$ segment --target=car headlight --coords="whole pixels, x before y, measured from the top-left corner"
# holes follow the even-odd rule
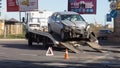
[[[86,30],[87,32],[90,28],[90,25],[87,25]]]

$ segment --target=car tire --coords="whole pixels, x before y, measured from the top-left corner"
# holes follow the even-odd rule
[[[48,32],[51,33],[52,33],[52,30],[50,25],[48,25]]]
[[[65,41],[66,37],[65,39],[65,32],[63,31],[61,31],[60,37],[62,41]]]

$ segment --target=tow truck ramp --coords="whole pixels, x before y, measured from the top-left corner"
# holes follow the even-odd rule
[[[76,41],[78,42],[74,41],[71,41],[67,42],[62,42],[61,44],[65,47],[76,53],[80,53],[80,51],[82,51],[80,47],[81,46],[86,46],[86,45],[90,47],[98,52],[102,52],[100,53],[104,52],[100,49],[102,48],[98,43],[92,42],[81,42],[83,43]],[[71,44],[71,42],[72,42],[72,43]]]
[[[81,45],[84,45],[82,46],[86,45],[90,46],[90,47],[98,52],[102,52],[101,47],[98,43],[94,42],[85,41],[81,43],[81,41],[68,41],[64,42],[60,41],[60,38],[56,36],[58,35],[51,34],[47,32],[40,31],[34,30],[30,30],[29,32],[38,36],[40,35],[41,36],[48,38],[52,41],[54,46],[56,46],[60,45],[65,47],[66,48],[67,48],[76,53],[80,53],[81,49],[80,51],[80,48],[77,48]]]

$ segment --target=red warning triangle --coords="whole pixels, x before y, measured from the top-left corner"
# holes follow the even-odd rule
[[[52,47],[49,47],[46,53],[46,56],[53,56],[54,55],[53,52]]]

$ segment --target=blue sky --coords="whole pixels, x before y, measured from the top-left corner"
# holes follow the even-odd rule
[[[96,19],[96,22],[104,24],[106,21],[105,22],[105,17],[106,13],[109,13],[110,11],[109,4],[111,4],[107,1],[109,0],[97,0],[97,13],[95,14],[82,14],[82,15],[85,19],[87,22],[94,23]],[[42,10],[57,11],[62,11],[67,10],[67,1],[69,0],[39,0],[39,9]],[[3,15],[6,19],[15,18],[18,20],[19,20],[19,13],[17,12],[6,12],[6,2],[5,1],[7,0],[2,0],[2,5],[3,11],[5,11]]]

